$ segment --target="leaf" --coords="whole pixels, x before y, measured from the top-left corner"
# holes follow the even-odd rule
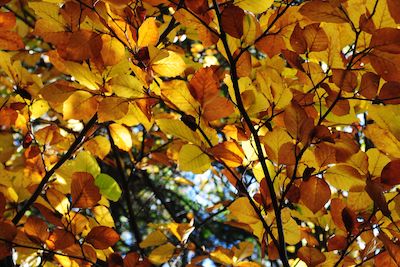
[[[46,223],[42,220],[36,217],[33,216],[29,216],[24,226],[24,231],[27,236],[35,242],[40,243],[45,243],[49,236],[48,227]]]
[[[99,123],[118,120],[125,116],[128,112],[129,104],[125,99],[118,97],[106,97],[101,101],[98,107],[98,119]]]
[[[331,196],[331,192],[328,184],[322,179],[313,176],[306,180],[303,180],[300,186],[301,198],[302,202],[314,213],[315,213],[324,207],[325,204],[329,201]]]
[[[166,133],[164,134],[169,134],[182,139],[186,141],[190,142],[194,144],[201,145],[202,142],[201,142],[200,138],[197,133],[193,132],[189,127],[184,124],[184,122],[178,120],[162,119],[158,119],[160,120],[156,120],[157,125],[158,125],[162,132]]]
[[[398,266],[400,263],[400,246],[391,241],[390,238],[383,232],[381,230],[378,236],[378,237],[382,242],[383,243],[385,248],[388,252],[389,254]]]
[[[156,22],[156,20],[154,17],[150,17],[145,20],[140,27],[138,31],[138,37],[137,46],[140,47],[154,46],[156,45],[159,38],[159,34],[158,29]]]
[[[175,246],[168,242],[168,243],[158,247],[156,249],[152,250],[149,256],[149,259],[153,264],[160,265],[168,261],[173,255],[175,250]]]
[[[95,185],[99,188],[101,195],[102,195],[108,199],[112,200],[112,201],[116,202],[120,199],[122,192],[121,188],[120,187],[116,181],[110,176],[106,174],[102,173],[95,178]]]
[[[229,6],[225,7],[221,15],[221,21],[222,27],[225,32],[233,37],[238,38],[238,39],[242,37],[243,33],[243,25],[244,13],[243,9],[233,5],[227,5]]]
[[[54,230],[50,235],[47,242],[46,243],[49,247],[50,248],[56,250],[62,250],[71,246],[75,243],[75,238],[73,234],[63,229],[54,229]]]
[[[95,181],[93,177],[90,173],[84,172],[74,172],[72,175],[71,192],[72,202],[72,206],[78,208],[89,208],[95,206],[101,198],[99,188],[95,185]]]
[[[96,113],[98,106],[98,102],[96,98],[90,93],[85,91],[76,91],[64,102],[63,107],[63,116],[65,120],[72,119],[82,120],[87,121]]]
[[[114,123],[110,125],[109,126],[111,136],[116,146],[120,149],[125,151],[129,151],[132,147],[132,138],[130,133],[128,129],[122,125],[120,124]]]
[[[396,159],[391,161],[386,165],[384,167],[382,170],[381,177],[381,182],[386,185],[393,186],[400,184],[400,159]]]
[[[112,246],[117,242],[118,242],[120,238],[117,232],[113,229],[109,227],[103,226],[94,226],[88,234],[85,239],[85,241],[91,244],[94,248],[99,249],[106,249]]]
[[[8,221],[0,221],[0,238],[4,240],[11,241],[13,241],[17,234],[17,229],[15,225],[12,222]]]
[[[111,37],[110,35],[104,34],[102,36],[101,34],[102,47],[100,53],[103,61],[105,65],[110,66],[118,64],[124,57],[125,55],[125,48],[123,44],[116,38]]]
[[[373,201],[376,206],[381,210],[382,214],[388,217],[391,217],[391,213],[388,207],[385,197],[383,193],[384,189],[382,184],[374,180],[371,180],[367,179],[365,190]]]
[[[382,87],[379,93],[378,99],[382,101],[383,103],[388,104],[400,104],[400,83],[398,82],[386,82]]]
[[[243,150],[240,146],[240,145],[233,141],[226,141],[222,143],[220,143],[210,149],[210,151],[213,155],[215,157],[219,160],[223,161],[228,167],[236,167],[241,166],[244,158],[244,154]]]
[[[3,50],[19,50],[24,48],[25,46],[21,38],[17,33],[10,31],[0,30],[0,49]]]
[[[363,186],[366,184],[361,174],[354,168],[349,165],[339,164],[328,169],[324,175],[324,177],[329,184],[338,189],[349,191],[352,187]]]
[[[172,51],[160,50],[149,45],[149,49],[150,63],[151,67],[155,72],[161,76],[174,77],[181,75],[186,68],[186,64],[178,54]]]
[[[308,2],[301,6],[299,11],[301,14],[307,17],[311,20],[319,22],[344,23],[348,22],[344,13],[340,11],[340,9],[329,2],[326,2],[322,0],[313,0]]]
[[[68,71],[68,73],[82,85],[86,87],[91,90],[98,90],[99,88],[99,78],[92,72],[90,70],[86,65],[82,65],[74,62],[67,61],[64,63]]]
[[[372,35],[371,41],[370,43],[370,47],[381,51],[389,53],[398,54],[400,53],[400,31],[399,29],[389,28],[383,28],[376,30]]]
[[[105,137],[99,135],[85,142],[83,146],[85,150],[89,151],[92,155],[96,156],[103,160],[108,154],[109,153],[111,149],[111,145],[109,140]]]
[[[236,0],[232,3],[234,3],[234,5],[238,6],[244,10],[250,11],[251,12],[255,14],[263,13],[264,12],[271,7],[274,1],[272,0],[259,1],[249,0]]]
[[[178,159],[179,167],[182,171],[190,171],[194,173],[203,173],[211,167],[210,160],[208,156],[199,148],[196,145],[186,144],[181,149],[179,153]]]
[[[120,97],[127,98],[139,98],[144,96],[145,94],[144,95],[145,89],[144,91],[143,85],[139,80],[139,79],[131,75],[127,75],[125,74],[123,75],[119,75],[115,77],[114,77],[108,82],[108,86],[110,86],[112,91],[118,96]]]
[[[167,242],[168,240],[167,238],[161,231],[157,230],[148,235],[139,245],[141,248],[145,248],[153,246],[158,246],[163,244]]]
[[[308,266],[312,267],[322,263],[325,262],[326,258],[325,255],[315,248],[309,247],[302,247],[298,250],[297,255],[297,256],[307,264],[307,266]]]

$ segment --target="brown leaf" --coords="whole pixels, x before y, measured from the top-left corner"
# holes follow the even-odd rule
[[[374,258],[374,266],[381,267],[398,267],[398,266],[395,261],[390,255],[387,251],[385,251],[381,253]]]
[[[0,192],[0,218],[2,218],[6,207],[6,199],[3,193]]]
[[[360,94],[368,98],[369,99],[373,99],[377,94],[377,93],[379,86],[380,76],[372,72],[366,72],[362,77],[360,87],[360,91],[359,89]]]
[[[341,89],[348,92],[353,92],[353,91],[357,86],[357,76],[355,73],[348,70],[340,69],[333,69],[332,72],[333,74],[332,79],[333,83],[334,83]]]
[[[385,104],[400,104],[400,82],[389,81],[384,84],[381,89],[379,93],[378,99],[380,100]]]
[[[114,245],[119,239],[120,238],[117,232],[113,229],[109,227],[103,226],[97,226],[92,228],[88,235],[87,235],[85,240],[92,245],[97,249],[106,249],[109,247]]]
[[[95,184],[95,180],[91,174],[86,172],[75,172],[72,176],[71,188],[72,206],[78,208],[88,208],[92,207],[97,204],[100,199],[101,199],[101,195],[99,189]]]
[[[347,245],[347,238],[344,236],[338,235],[334,235],[328,239],[328,241],[327,245],[328,251],[339,250],[345,249]]]
[[[395,54],[399,54],[400,52],[400,29],[390,28],[383,28],[375,31],[372,36],[370,44],[370,47],[381,51]]]
[[[395,22],[399,24],[400,22],[400,6],[398,0],[387,0],[388,8],[391,15]]]
[[[400,246],[392,241],[384,232],[380,231],[378,237],[382,242],[383,243],[385,248],[388,252],[389,254],[396,263],[398,265],[400,265]]]
[[[307,181],[303,181],[300,186],[301,198],[302,202],[314,213],[315,213],[324,207],[325,204],[329,201],[331,196],[331,192],[328,184],[322,179],[312,176]]]
[[[312,267],[322,263],[326,260],[326,256],[319,251],[318,249],[310,247],[302,247],[298,250],[297,255],[298,257],[308,265],[306,266]]]
[[[63,229],[58,229],[57,227],[50,235],[46,243],[49,247],[50,249],[57,250],[62,250],[71,246],[75,243],[75,238],[73,234]]]
[[[48,227],[46,223],[47,222],[45,222],[39,218],[32,216],[30,216],[27,220],[24,226],[24,231],[27,236],[32,240],[35,242],[40,243],[45,243],[49,236]]]
[[[0,221],[0,238],[9,241],[11,241],[16,237],[17,233],[17,229],[15,225],[12,222],[8,221]]]
[[[336,6],[327,1],[319,0],[314,0],[307,2],[300,8],[299,12],[303,15],[314,21],[321,22],[342,23],[346,23],[347,21],[345,14]]]
[[[382,169],[381,178],[381,182],[386,185],[393,186],[400,184],[400,159],[395,159],[390,162]]]
[[[372,66],[375,70],[377,74],[387,81],[395,81],[400,82],[400,54],[394,54],[381,51],[377,49],[372,51],[368,56],[368,60],[369,59]]]
[[[127,254],[124,259],[124,267],[148,267],[152,266],[149,260],[146,258],[141,257],[139,253],[135,252],[131,252]]]
[[[243,34],[243,27],[244,11],[240,8],[234,5],[229,5],[228,7],[224,8],[221,18],[222,27],[225,32],[233,37],[240,39]]]
[[[111,253],[108,257],[107,263],[108,261],[108,267],[125,267],[124,262],[120,254],[116,253]]]

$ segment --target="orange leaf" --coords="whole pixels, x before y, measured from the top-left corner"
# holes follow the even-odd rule
[[[114,245],[119,239],[120,238],[117,232],[113,229],[109,227],[103,226],[97,226],[92,228],[88,235],[87,235],[85,240],[92,245],[97,249],[106,249],[109,247]]]
[[[47,224],[42,220],[36,217],[30,216],[27,220],[24,226],[24,230],[26,235],[32,240],[38,243],[44,243],[48,238],[49,237],[48,228]]]
[[[16,50],[23,49],[25,46],[20,36],[15,32],[8,31],[4,30],[3,30],[1,31],[0,32],[0,49],[3,50]]]
[[[308,265],[306,266],[312,267],[322,263],[326,260],[326,256],[319,251],[318,249],[310,247],[302,247],[298,250],[297,255],[298,257]]]
[[[302,182],[300,186],[301,199],[306,206],[314,213],[315,213],[324,207],[324,206],[329,200],[331,196],[331,192],[328,184],[322,179],[312,176],[307,180]]]
[[[210,150],[213,155],[218,159],[226,163],[228,167],[237,167],[241,165],[243,161],[244,155],[243,149],[236,142],[232,141],[225,141],[225,142],[218,144],[212,148]]]
[[[72,206],[78,208],[88,208],[92,207],[97,204],[100,199],[101,199],[101,195],[99,189],[95,184],[95,180],[91,174],[86,172],[76,172],[72,174],[71,192],[72,202]]]

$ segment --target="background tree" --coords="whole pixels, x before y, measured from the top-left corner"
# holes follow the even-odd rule
[[[243,0],[100,0],[46,0],[42,1],[2,0],[0,6],[0,253],[3,266],[126,266],[238,266],[289,265],[326,266],[397,266],[400,262],[399,254],[400,114],[400,3],[396,0],[263,1]]]

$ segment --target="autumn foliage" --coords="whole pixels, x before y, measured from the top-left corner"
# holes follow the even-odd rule
[[[395,0],[115,0],[0,0],[0,258],[2,266],[98,266],[125,267],[161,265],[168,266],[266,266],[267,262],[287,266],[399,266],[400,259],[400,2]]]

